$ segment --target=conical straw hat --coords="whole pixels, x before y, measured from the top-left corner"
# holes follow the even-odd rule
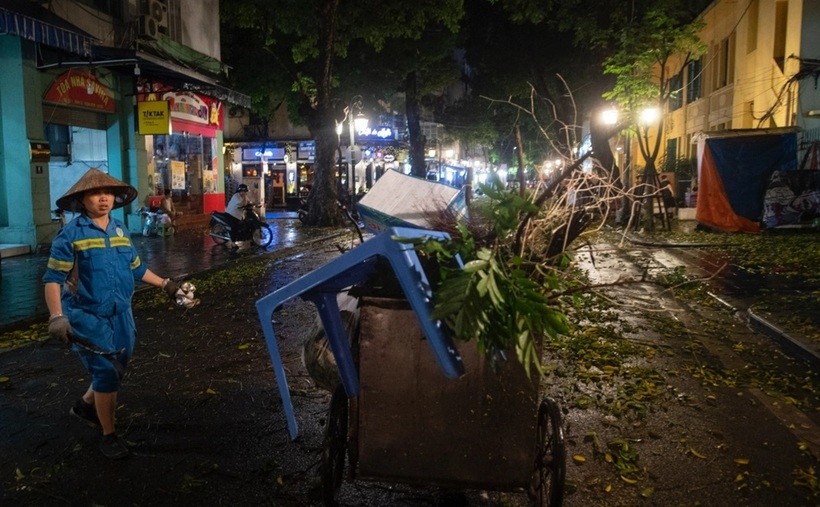
[[[137,196],[138,192],[134,187],[115,178],[103,172],[96,168],[90,168],[65,194],[56,201],[57,206],[65,211],[80,212],[83,208],[82,203],[83,193],[89,190],[103,188],[110,188],[113,192],[115,196],[115,202],[112,209],[117,209],[133,201]]]

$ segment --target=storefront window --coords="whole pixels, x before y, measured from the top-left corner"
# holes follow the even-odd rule
[[[299,164],[298,171],[298,183],[300,188],[299,197],[306,197],[310,190],[313,184],[313,180],[314,172],[312,164]]]
[[[153,160],[149,161],[149,176],[153,172],[153,191],[155,195],[163,195],[166,189],[171,189],[175,201],[189,213],[203,213],[203,194],[217,192],[216,175],[217,169],[214,156],[216,140],[199,134],[175,133],[170,135],[153,135]]]

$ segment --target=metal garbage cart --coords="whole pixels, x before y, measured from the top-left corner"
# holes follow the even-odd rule
[[[402,237],[426,237],[447,239],[444,233],[415,229],[394,228],[373,238],[322,267],[257,301],[257,308],[277,378],[291,437],[295,439],[298,429],[272,325],[272,313],[286,301],[297,296],[316,303],[342,382],[331,398],[322,459],[323,494],[326,505],[334,505],[343,480],[373,480],[468,489],[509,490],[527,490],[536,506],[561,505],[565,470],[565,455],[560,413],[557,404],[549,398],[538,401],[538,379],[528,379],[522,366],[513,357],[494,371],[471,342],[455,345],[440,323],[431,319],[432,290],[412,246],[395,239]],[[337,293],[366,279],[381,258],[388,261],[407,299],[363,298],[360,308],[359,334],[352,344],[343,330],[336,300]]]

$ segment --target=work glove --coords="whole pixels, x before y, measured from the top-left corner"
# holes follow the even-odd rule
[[[180,285],[168,278],[163,288],[163,289],[169,296],[176,305],[188,309],[192,308],[198,304],[199,300],[194,298],[195,286],[189,282],[185,282]]]
[[[57,339],[66,344],[69,344],[69,335],[71,332],[71,327],[68,318],[62,315],[61,315],[49,319],[48,325],[48,333],[51,338]]]
[[[177,293],[179,289],[179,284],[174,281],[170,279],[166,279],[163,285],[163,289],[166,293],[170,297],[172,301],[176,301]]]

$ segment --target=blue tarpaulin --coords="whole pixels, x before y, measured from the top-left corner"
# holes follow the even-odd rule
[[[716,229],[731,232],[757,232],[762,215],[765,191],[773,172],[796,170],[796,135],[792,133],[777,134],[719,137],[706,139],[706,147],[700,168],[699,189],[696,218],[700,223]]]

